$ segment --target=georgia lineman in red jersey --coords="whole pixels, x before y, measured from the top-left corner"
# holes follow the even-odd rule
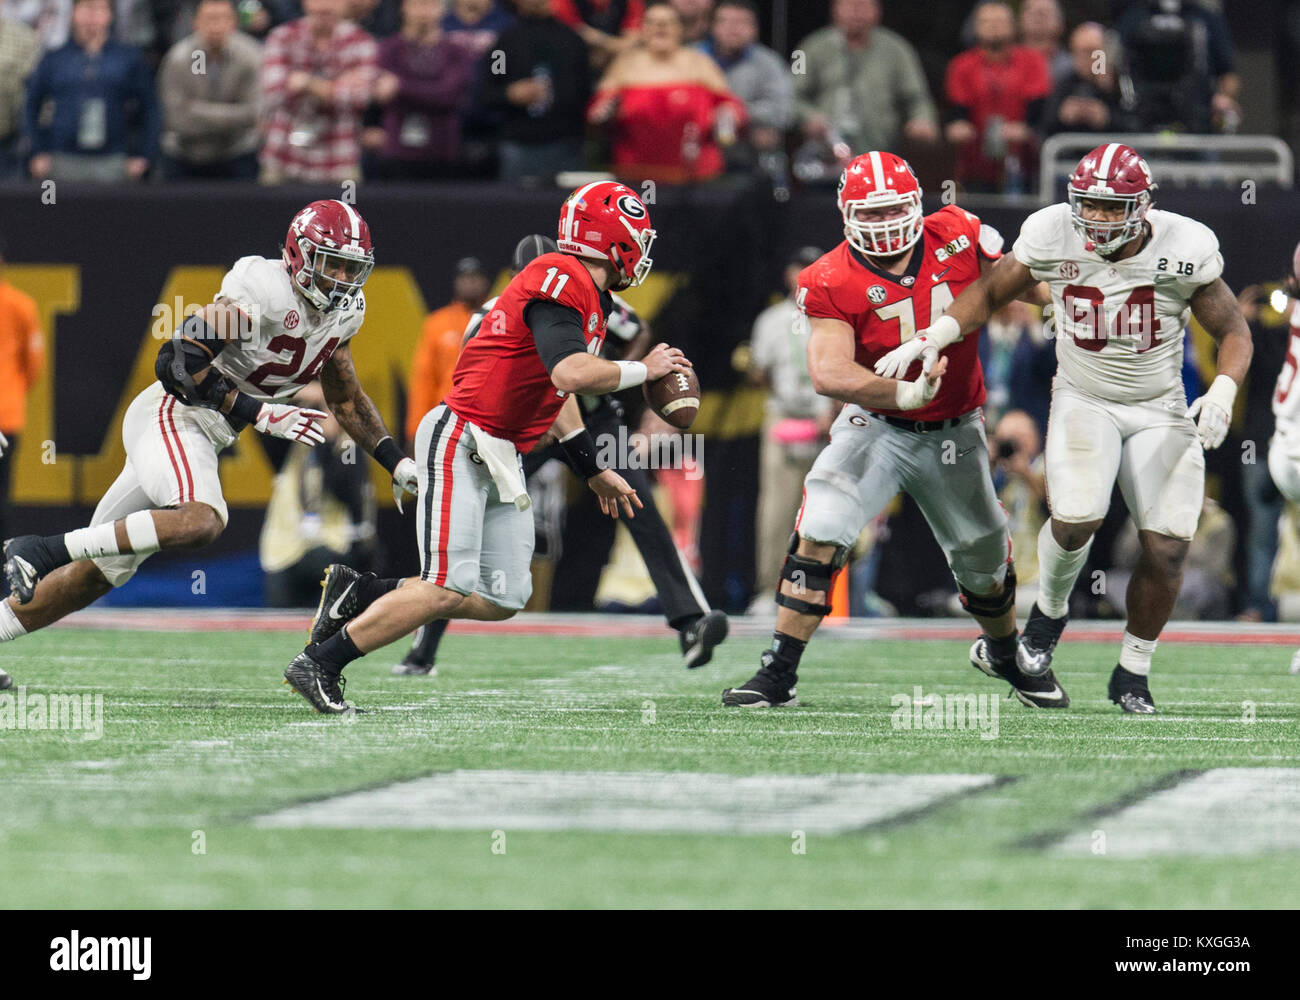
[[[907,372],[876,373],[876,363],[936,317],[1000,255],[1001,236],[955,205],[924,216],[919,185],[907,161],[888,152],[870,152],[851,161],[840,181],[839,200],[846,241],[801,272],[796,301],[808,323],[808,366],[816,391],[846,403],[832,428],[832,438],[805,480],[804,499],[780,579],[776,630],[756,675],[742,686],[723,692],[724,705],[763,707],[796,705],[796,671],[805,646],[830,608],[827,596],[862,528],[902,490],[916,501],[945,552],[965,606],[982,627],[971,661],[984,672],[1010,680],[1021,700],[1031,706],[1063,706],[1069,701],[1052,677],[1028,678],[1016,668],[1015,578],[1005,515],[991,482],[981,406],[986,395],[974,335],[950,345],[931,366],[918,362]],[[1036,288],[1031,301],[1046,301]]]
[[[437,619],[505,620],[521,610],[531,593],[530,564],[534,541],[533,515],[525,488],[521,456],[551,430],[573,466],[583,472],[606,514],[631,516],[642,502],[619,474],[596,463],[597,446],[585,428],[574,394],[597,395],[634,386],[691,367],[680,351],[661,343],[638,362],[613,362],[597,357],[612,304],[610,292],[641,284],[653,264],[649,253],[655,236],[646,207],[631,189],[613,182],[595,182],[575,190],[562,205],[556,251],[537,258],[514,277],[459,358],[448,397],[423,418],[416,435],[418,482],[417,529],[421,560],[420,577],[387,581],[337,565],[328,570],[308,646],[286,669],[285,678],[321,712],[346,712],[341,672],[348,663]]]

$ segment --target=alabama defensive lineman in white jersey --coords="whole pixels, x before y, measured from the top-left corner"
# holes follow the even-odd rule
[[[1251,337],[1233,294],[1220,276],[1224,265],[1214,233],[1195,220],[1150,208],[1154,186],[1147,163],[1129,146],[1108,142],[1084,156],[1069,180],[1069,202],[1042,209],[1026,219],[1015,246],[985,276],[967,288],[926,332],[897,349],[899,364],[931,356],[1042,279],[1049,284],[1057,319],[1057,360],[1046,446],[1046,476],[1051,517],[1039,535],[1040,593],[1016,650],[1021,670],[1032,676],[1046,671],[1068,616],[1068,598],[1104,516],[1116,479],[1140,534],[1142,552],[1127,592],[1128,624],[1108,694],[1126,712],[1148,714],[1155,711],[1147,680],[1152,652],[1178,595],[1184,559],[1204,500],[1204,451],[1223,443],[1235,396],[1251,360]],[[1181,380],[1184,330],[1192,313],[1219,345],[1218,376],[1205,394],[1188,408]]]
[[[13,595],[0,603],[0,641],[10,640],[54,622],[124,584],[148,556],[162,548],[200,547],[217,539],[228,521],[228,512],[218,474],[218,456],[248,424],[265,434],[313,445],[325,439],[318,426],[325,413],[280,402],[319,377],[329,407],[347,433],[391,472],[396,489],[415,490],[416,466],[393,441],[375,407],[358,382],[348,345],[365,318],[364,284],[374,263],[369,229],[355,208],[338,201],[317,201],[300,211],[291,222],[281,261],[254,256],[240,258],[226,274],[214,302],[187,318],[175,335],[161,346],[155,368],[158,379],[132,401],[121,425],[128,461],[101,501],[89,526],[55,536],[21,536],[4,543],[4,570]]]
[[[1300,245],[1296,245],[1292,260],[1292,278],[1286,283],[1289,296],[1287,307],[1290,331],[1288,348],[1284,364],[1277,378],[1272,403],[1275,420],[1275,431],[1268,448],[1268,467],[1270,475],[1280,493],[1291,503],[1300,503],[1300,381],[1296,378],[1300,370],[1300,299],[1293,297],[1300,288]],[[1300,673],[1300,651],[1296,651],[1291,662],[1291,673]]]

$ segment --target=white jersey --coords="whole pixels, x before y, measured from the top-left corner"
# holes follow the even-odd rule
[[[321,369],[336,349],[347,343],[358,331],[364,319],[365,299],[359,291],[328,312],[320,312],[295,291],[288,270],[281,261],[254,256],[241,257],[224,276],[218,297],[236,305],[252,322],[251,337],[228,345],[218,356],[213,366],[233,379],[242,391],[262,401],[290,398],[319,375]]]
[[[1300,437],[1300,385],[1296,384],[1297,369],[1300,364],[1300,301],[1292,301],[1289,314],[1290,332],[1288,348],[1284,363],[1276,382],[1272,403],[1276,423],[1291,436]]]
[[[1114,263],[1084,249],[1083,241],[1072,226],[1070,205],[1062,203],[1037,211],[1026,220],[1011,252],[1036,278],[1049,283],[1056,316],[1058,369],[1076,388],[1101,399],[1126,402],[1153,400],[1181,385],[1184,334],[1190,314],[1190,299],[1197,289],[1219,278],[1224,267],[1216,236],[1207,226],[1178,214],[1152,209],[1146,214],[1152,237],[1137,255]]]

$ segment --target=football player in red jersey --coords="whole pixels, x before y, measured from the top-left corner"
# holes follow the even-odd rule
[[[607,181],[588,184],[571,193],[561,209],[556,252],[539,255],[513,278],[458,359],[449,396],[422,419],[415,442],[419,468],[417,523],[421,562],[421,576],[404,580],[381,580],[341,567],[327,577],[308,647],[286,668],[285,677],[319,712],[340,713],[350,708],[343,698],[341,672],[348,663],[437,619],[506,620],[518,612],[530,596],[534,525],[520,459],[551,431],[573,466],[583,472],[606,514],[633,516],[641,501],[620,475],[597,464],[595,443],[586,429],[574,394],[596,395],[635,386],[691,366],[680,351],[660,343],[640,361],[609,361],[598,357],[612,303],[610,292],[640,284],[652,267],[650,251],[655,236],[645,204],[625,185]]]
[[[1009,680],[1021,701],[1035,707],[1065,706],[1069,700],[1051,675],[1030,679],[1016,667],[1015,577],[1005,514],[992,487],[981,407],[985,393],[975,336],[954,342],[931,364],[916,363],[884,377],[872,369],[879,359],[926,327],[1000,255],[1001,236],[955,205],[924,216],[919,185],[908,163],[892,153],[874,151],[853,159],[841,177],[838,197],[846,241],[801,272],[796,301],[807,321],[809,370],[817,391],[846,403],[832,428],[832,439],[805,480],[804,497],[776,597],[779,607],[773,641],[753,679],[723,693],[723,705],[762,707],[794,705],[797,666],[806,645],[830,607],[827,597],[861,529],[902,490],[914,498],[947,556],[964,604],[983,631],[972,649],[972,663],[987,674]],[[1035,288],[1027,298],[1038,303],[1046,298]]]

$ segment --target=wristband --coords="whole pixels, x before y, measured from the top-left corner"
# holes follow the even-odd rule
[[[961,338],[961,326],[952,316],[944,315],[933,322],[925,332],[925,336],[941,351]]]
[[[392,475],[398,465],[406,456],[402,449],[398,446],[391,436],[387,436],[377,443],[372,454],[376,461]]]
[[[639,361],[614,361],[620,368],[620,379],[615,391],[620,391],[640,385],[647,381],[648,371],[646,365]]]
[[[244,421],[249,424],[255,424],[261,411],[262,403],[241,391],[238,392],[230,410],[230,415]]]
[[[585,479],[589,479],[603,472],[596,459],[596,445],[589,431],[584,426],[557,442],[572,467]]]
[[[1236,383],[1231,377],[1220,373],[1211,384],[1205,394],[1207,401],[1212,402],[1231,415],[1238,387]]]

